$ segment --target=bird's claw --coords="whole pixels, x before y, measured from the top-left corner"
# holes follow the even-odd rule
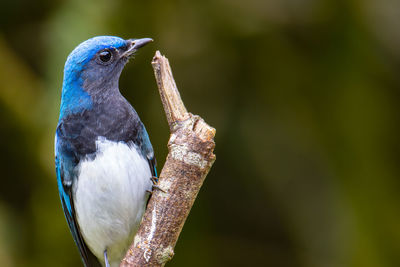
[[[162,188],[158,186],[158,177],[153,176],[149,179],[151,180],[153,184],[152,187],[152,191],[147,190],[147,193],[148,191],[151,195],[152,194],[154,190],[158,190],[162,192],[166,193],[166,191],[162,189]]]
[[[154,176],[153,176],[149,179],[152,181],[153,185],[157,185],[158,181],[158,177]]]
[[[152,191],[156,190],[155,189],[160,191],[164,193],[166,193],[166,191],[162,189],[162,188],[157,185],[153,185],[152,187]]]

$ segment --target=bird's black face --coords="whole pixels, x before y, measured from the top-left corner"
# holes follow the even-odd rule
[[[117,47],[112,46],[100,49],[96,52],[91,60],[87,63],[82,72],[81,77],[83,81],[83,86],[86,91],[92,95],[102,92],[103,94],[105,88],[118,88],[118,80],[123,68],[131,56],[140,48],[153,40],[149,38],[145,38],[141,39],[132,39],[126,40],[124,45]]]

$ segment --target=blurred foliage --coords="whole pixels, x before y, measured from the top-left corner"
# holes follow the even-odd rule
[[[204,118],[217,129],[216,150],[217,160],[206,181],[188,219],[176,248],[176,256],[167,266],[258,266],[351,267],[400,266],[400,214],[397,206],[400,200],[399,165],[399,116],[400,62],[399,1],[290,0],[140,1],[116,0],[85,1],[75,0],[2,1],[0,12],[0,147],[1,151],[0,224],[0,265],[5,267],[20,266],[82,266],[61,209],[54,170],[53,139],[57,122],[64,63],[67,56],[77,44],[95,35],[114,35],[124,37],[152,37],[156,41],[142,50],[123,72],[120,84],[123,93],[135,107],[146,125],[155,148],[160,170],[167,152],[166,147],[169,133],[149,62],[155,50],[160,49],[170,60],[178,86],[188,109]]]

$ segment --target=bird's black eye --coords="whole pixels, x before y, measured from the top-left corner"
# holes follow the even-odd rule
[[[110,62],[112,58],[112,54],[110,50],[106,49],[99,53],[99,58],[101,62],[106,63]]]

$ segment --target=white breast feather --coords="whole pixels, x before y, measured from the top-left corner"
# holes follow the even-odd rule
[[[118,266],[134,236],[140,223],[148,197],[146,190],[151,190],[151,171],[147,161],[134,146],[129,146],[121,142],[112,142],[103,138],[96,141],[97,150],[95,160],[83,160],[78,166],[78,179],[74,186],[74,203],[79,226],[85,241],[96,257],[103,261],[103,252],[107,248],[109,260],[112,266]]]

